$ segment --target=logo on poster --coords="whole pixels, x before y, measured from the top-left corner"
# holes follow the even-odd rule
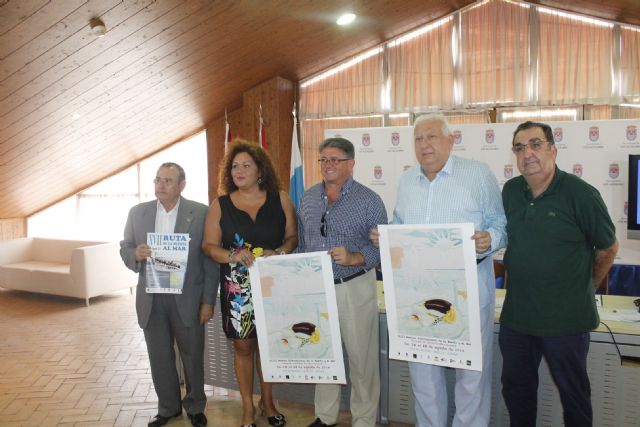
[[[489,144],[490,144],[494,143],[495,139],[495,133],[493,129],[487,129],[485,133],[485,141]]]
[[[382,177],[382,167],[378,165],[374,166],[374,175],[375,179],[381,179]]]
[[[609,165],[609,174],[610,178],[614,179],[618,178],[619,174],[619,166],[617,163],[613,163]]]
[[[462,132],[459,130],[454,130],[453,133],[454,140],[454,144],[461,144],[462,142]]]
[[[599,140],[599,128],[596,126],[591,126],[593,127],[589,127],[589,140],[593,142],[595,142]]]
[[[400,136],[398,132],[393,132],[391,142],[393,146],[398,146],[400,143]]]
[[[578,177],[582,177],[583,172],[583,168],[582,164],[574,164],[572,170],[573,174]]]
[[[504,167],[504,177],[507,179],[509,179],[513,177],[513,165],[511,164],[505,164]]]
[[[637,137],[637,127],[634,125],[628,125],[626,129],[626,139],[629,141],[635,141]]]
[[[557,127],[553,129],[553,134],[554,142],[557,143],[561,142],[563,138],[563,128],[561,127]]]
[[[366,147],[368,147],[370,144],[370,134],[368,133],[363,133],[362,136],[362,145]]]

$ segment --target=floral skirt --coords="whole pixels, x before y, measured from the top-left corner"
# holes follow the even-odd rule
[[[220,295],[222,322],[224,332],[227,337],[233,339],[237,339],[256,338],[256,334],[254,313],[248,269],[241,265],[229,264],[221,265],[221,290]]]

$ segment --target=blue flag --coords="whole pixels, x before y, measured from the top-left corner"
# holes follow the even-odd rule
[[[304,181],[301,158],[297,135],[297,121],[294,114],[294,122],[292,139],[290,169],[290,185],[289,194],[294,205],[297,209],[304,190]]]

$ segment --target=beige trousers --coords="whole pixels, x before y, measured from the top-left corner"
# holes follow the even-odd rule
[[[380,391],[379,360],[379,321],[377,301],[375,271],[372,270],[343,284],[336,284],[336,295],[342,341],[347,353],[349,365],[349,378],[351,385],[350,409],[353,427],[375,427]],[[328,425],[336,423],[340,407],[341,393],[341,386],[332,384],[317,384],[315,391],[315,415]]]

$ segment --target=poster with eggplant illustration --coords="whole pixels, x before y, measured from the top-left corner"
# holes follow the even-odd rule
[[[381,260],[389,336],[389,358],[464,369],[482,370],[482,358],[479,299],[475,247],[471,237],[474,232],[473,223],[459,224],[421,225],[380,225],[380,240]]]
[[[330,257],[325,251],[310,253],[283,255],[257,258],[253,266],[249,269],[256,325],[264,380],[270,382],[315,383],[344,384],[346,381],[333,276]]]

